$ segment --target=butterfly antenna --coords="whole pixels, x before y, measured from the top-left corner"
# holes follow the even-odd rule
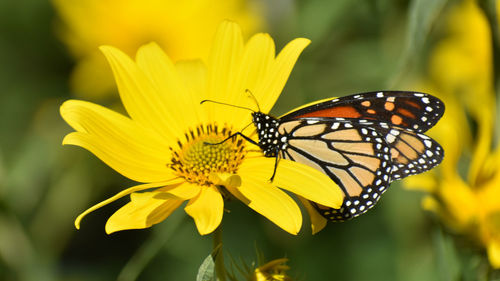
[[[258,102],[256,98],[252,92],[248,89],[246,89],[245,92],[250,95],[250,96],[253,100],[257,106],[259,112],[261,112],[261,110]]]
[[[242,132],[252,124],[254,123],[252,122],[250,122],[250,123],[246,125],[246,126],[241,129],[241,133]]]
[[[222,102],[210,100],[206,99],[208,100],[203,100],[199,103],[202,104],[206,102],[209,102],[217,104],[229,106],[237,108],[244,109],[254,112],[256,112],[253,109],[246,107],[230,104]]]

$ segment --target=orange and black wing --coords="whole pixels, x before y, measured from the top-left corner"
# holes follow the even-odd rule
[[[392,163],[390,159],[390,148],[386,143],[384,136],[375,129],[343,120],[331,119],[325,120],[308,118],[289,121],[281,123],[279,127],[280,134],[287,136],[287,147],[281,151],[281,157],[308,165],[328,175],[342,190],[345,196],[342,206],[338,209],[330,208],[311,202],[322,216],[333,221],[343,221],[357,216],[372,208],[389,185],[391,180]]]
[[[392,127],[386,132],[384,132],[383,128],[377,130],[386,136],[386,141],[390,147],[392,166],[391,179],[396,180],[404,178],[408,176],[422,173],[435,167],[440,164],[444,157],[444,151],[440,145],[433,139],[425,135],[412,130],[396,127]]]
[[[304,118],[343,118],[368,120],[387,123],[391,126],[396,126],[411,129],[417,132],[422,133],[434,126],[444,113],[444,105],[442,101],[435,97],[426,93],[398,91],[381,91],[375,92],[362,93],[329,100],[308,106],[289,113],[279,118],[283,121]]]

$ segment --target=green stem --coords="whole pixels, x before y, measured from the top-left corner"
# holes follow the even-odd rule
[[[218,281],[226,281],[226,273],[224,265],[223,254],[221,250],[218,251],[220,252],[216,255],[215,260],[215,269]],[[218,245],[222,245],[222,224],[214,231],[213,236],[213,249],[214,251],[220,246]]]

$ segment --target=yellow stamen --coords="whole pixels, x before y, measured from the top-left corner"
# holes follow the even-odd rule
[[[181,177],[192,183],[209,186],[214,184],[211,180],[210,175],[214,173],[235,173],[246,154],[244,150],[244,140],[237,138],[227,139],[232,133],[230,129],[225,127],[219,130],[218,126],[210,124],[205,126],[201,125],[185,134],[185,142],[178,141],[179,148],[175,149],[171,147],[172,157],[170,167]]]

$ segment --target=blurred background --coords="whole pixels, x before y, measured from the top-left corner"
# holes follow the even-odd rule
[[[206,56],[216,25],[225,18],[239,23],[247,37],[256,32],[270,32],[279,50],[295,37],[307,37],[313,41],[301,56],[272,114],[279,115],[295,107],[318,99],[376,90],[416,90],[428,92],[444,100],[447,108],[444,118],[429,134],[437,139],[447,152],[440,169],[393,184],[378,205],[365,215],[348,222],[331,224],[313,237],[307,222],[298,236],[291,236],[238,202],[229,202],[225,207],[231,211],[224,215],[224,248],[227,266],[232,262],[251,264],[256,258],[256,247],[269,259],[289,257],[290,275],[296,280],[500,280],[500,212],[500,153],[497,147],[499,124],[497,115],[498,29],[496,1],[448,0],[381,0],[377,1],[343,0],[208,1],[128,0],[30,0],[8,1],[0,1],[0,280],[42,281],[47,280],[194,280],[199,266],[212,249],[211,236],[202,237],[181,209],[164,222],[149,229],[126,231],[105,235],[104,228],[107,218],[129,199],[124,198],[88,216],[78,232],[72,222],[83,210],[133,184],[80,148],[61,145],[62,137],[71,131],[59,115],[59,107],[64,100],[74,98],[88,100],[113,108],[121,108],[108,65],[96,47],[105,44],[113,45],[133,56],[138,46],[156,40],[174,60]]]

